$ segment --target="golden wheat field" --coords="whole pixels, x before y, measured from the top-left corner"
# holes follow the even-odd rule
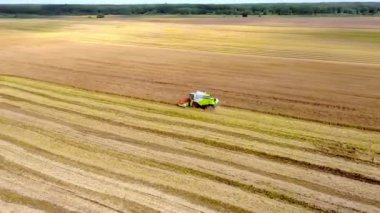
[[[174,103],[192,90],[201,89],[208,90],[223,100],[223,105],[340,125],[380,131],[380,76],[380,17],[346,17],[325,18],[321,17],[257,18],[244,19],[236,18],[214,18],[150,17],[130,18],[110,17],[103,20],[90,19],[86,17],[70,17],[43,19],[0,19],[0,73],[27,77],[75,86],[87,89],[113,93],[169,103]]]
[[[184,110],[171,105],[88,91],[10,76],[0,76],[0,152],[1,156],[0,199],[3,210],[28,211],[126,212],[152,212],[156,211],[173,212],[267,212],[350,211],[378,212],[380,208],[380,172],[379,165],[380,137],[378,133],[247,111],[220,107],[214,112],[192,109]]]
[[[291,212],[380,212],[380,17],[265,17],[261,18],[152,16],[132,17],[108,16],[103,20],[77,16],[25,19],[0,18],[0,212]],[[221,106],[212,111],[190,108],[184,109],[174,106],[177,101],[196,89],[204,89],[221,99]]]

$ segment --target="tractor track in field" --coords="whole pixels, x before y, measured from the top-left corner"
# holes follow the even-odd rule
[[[170,151],[170,148],[166,147],[159,147],[159,151],[163,151],[171,153],[180,154],[193,157],[198,159],[202,159],[235,167],[238,169],[243,169],[251,172],[258,173],[278,179],[280,179],[283,181],[289,181],[289,183],[295,183],[302,182],[302,180],[296,179],[292,180],[288,177],[282,177],[276,174],[270,174],[265,172],[240,165],[228,162],[224,162],[218,159],[214,159],[209,157],[181,151],[182,150],[174,150]],[[222,182],[239,187],[243,189],[262,194],[276,198],[277,196],[289,202],[297,204],[304,205],[304,204],[292,199],[284,197],[280,195],[272,194],[268,191],[264,191],[259,189],[255,189],[249,186],[242,184],[226,179],[211,176],[207,174],[199,173],[199,171],[192,171],[199,175],[204,176],[215,179]],[[143,144],[143,142],[132,141],[121,136],[111,134],[111,137],[108,136],[110,133],[96,131],[88,129],[84,127],[79,127],[80,131],[88,133],[93,135],[97,135],[105,139],[110,139],[119,141],[124,142],[130,144],[135,144],[155,150],[155,147],[151,145]],[[330,194],[347,198],[351,197],[352,200],[358,199],[369,204],[373,205],[377,205],[376,202],[378,201],[370,200],[365,200],[354,196],[350,196],[347,194],[342,194],[338,192],[332,192],[327,187],[326,190],[321,190],[324,192],[330,193]],[[186,168],[176,167],[176,165],[164,164],[162,166],[173,169],[175,171],[185,171],[192,170]],[[312,189],[317,190],[324,187],[320,185],[315,184],[308,182],[306,182],[300,185],[307,187],[313,186]],[[36,132],[40,134],[44,134],[42,129],[38,130],[32,128]],[[26,126],[19,126],[22,128],[30,130],[31,128]],[[154,164],[160,163],[158,162],[151,162]],[[23,112],[24,115],[29,113]],[[144,163],[148,164],[147,162]]]
[[[65,17],[55,20],[42,18],[15,20],[7,18],[0,20],[0,204],[0,212],[170,212],[295,212],[380,212],[380,115],[379,76],[380,66],[378,17],[276,18],[267,17],[242,19],[226,17],[155,17],[128,18],[111,16],[104,20],[91,20],[86,17]],[[220,99],[222,106],[213,111],[177,108],[174,103],[189,92],[197,89],[206,90]]]
[[[43,96],[50,98],[52,98],[52,97],[39,94],[35,93],[35,94]],[[144,128],[146,129],[142,128],[144,129],[139,129],[142,130],[151,131],[151,129],[147,128],[149,129]],[[61,101],[65,102],[64,100],[60,99],[56,99],[57,101]],[[85,106],[87,107],[96,108],[95,106]],[[128,127],[135,128],[139,128],[135,126],[130,126]],[[79,116],[80,115],[86,116],[87,115],[81,114],[79,112]],[[311,138],[306,138],[306,140],[311,140]],[[101,108],[97,110],[104,110],[104,107],[103,109]],[[121,115],[121,113],[117,111],[118,112],[116,113]],[[119,125],[123,125],[124,124],[116,123]],[[167,133],[163,132],[166,134],[169,134],[170,136],[170,133],[166,132]],[[58,110],[59,110],[59,108],[55,108]],[[176,136],[172,134],[171,136]],[[76,101],[75,104],[78,104]],[[48,107],[50,106],[46,106],[44,107]],[[177,137],[181,137],[180,135]],[[68,102],[71,103],[73,102]],[[283,136],[285,135],[280,135]],[[331,141],[334,142],[336,141]],[[30,92],[29,90],[28,92]],[[141,118],[140,116],[139,118]],[[157,133],[159,133],[158,131]]]
[[[95,109],[100,110],[105,110],[113,113],[147,121],[154,121],[158,123],[168,124],[173,125],[178,125],[191,128],[198,129],[205,129],[208,131],[222,134],[235,136],[239,138],[243,138],[249,140],[253,140],[257,142],[262,143],[274,145],[286,148],[288,148],[320,154],[333,157],[340,157],[344,159],[352,160],[357,161],[371,165],[379,166],[379,163],[370,162],[354,158],[349,156],[343,155],[339,155],[315,149],[297,146],[289,144],[277,143],[270,140],[252,136],[242,133],[235,132],[226,130],[222,130],[215,128],[202,126],[198,126],[194,124],[183,123],[176,121],[177,122],[160,119],[160,120],[146,116],[138,115],[131,113],[129,113],[114,109],[102,107],[98,107],[94,105],[88,104],[82,103],[84,102],[66,100],[62,98],[59,98],[36,92],[6,85],[0,85],[1,86],[7,88],[11,88],[17,90],[30,93],[36,95],[62,102]],[[302,135],[302,137],[295,138],[294,136],[290,139],[294,139],[306,141],[313,141],[316,143],[322,142],[319,140],[321,139],[309,137],[311,136]],[[254,130],[265,134],[276,134],[280,137],[286,137],[289,135],[282,133],[277,133],[265,131],[258,129]],[[333,143],[340,143],[337,141],[325,139],[324,138],[324,142]],[[8,97],[13,99],[16,97]],[[26,99],[22,101],[27,101]]]
[[[190,197],[197,200],[201,201],[206,200],[206,201],[210,200],[216,206],[220,205],[227,209],[232,211],[243,212],[248,212],[248,211],[232,205],[224,204],[224,203],[205,198],[196,194],[189,193],[169,187],[162,185],[155,184],[143,181],[139,179],[136,179],[132,177],[117,173],[113,173],[105,170],[99,167],[94,166],[86,164],[58,155],[52,153],[38,148],[33,147],[28,144],[13,138],[6,136],[0,135],[0,138],[10,141],[14,144],[17,144],[24,149],[32,153],[36,153],[41,156],[46,157],[46,159],[49,159],[57,161],[58,160],[66,165],[70,165],[76,168],[83,168],[97,174],[112,178],[116,178],[117,180],[136,183],[142,183],[149,186],[157,187],[161,190],[172,192],[176,192],[181,195],[188,198]],[[22,167],[21,165],[13,164],[14,166]],[[51,179],[50,175],[46,178]],[[37,171],[32,170],[33,172]],[[28,168],[25,169],[28,170]]]
[[[345,155],[341,155],[332,153],[325,150],[320,150],[297,146],[290,144],[277,143],[270,140],[252,136],[243,133],[239,133],[226,130],[220,130],[216,128],[201,126],[175,121],[170,121],[163,119],[157,119],[142,115],[138,115],[102,106],[103,107],[98,107],[95,105],[87,104],[83,102],[77,101],[69,100],[62,98],[54,97],[50,95],[44,93],[31,91],[30,89],[28,90],[13,86],[0,84],[0,86],[7,88],[11,88],[17,90],[29,93],[62,102],[95,109],[100,110],[105,110],[113,113],[144,120],[149,121],[154,121],[160,123],[169,124],[173,125],[174,124],[197,129],[206,129],[209,131],[226,135],[231,135],[250,140],[254,140],[260,143],[265,143],[283,147],[286,148],[296,149],[335,157],[339,157],[350,160],[359,161],[373,165],[379,165],[378,163],[361,160],[350,156]],[[297,135],[299,136],[290,135],[285,132],[277,132],[265,130],[262,129],[249,127],[248,130],[251,130],[265,134],[271,135],[275,135],[282,138],[297,139],[295,140],[306,141],[316,143],[321,143],[321,142],[333,144],[339,144],[340,142],[335,140],[327,139],[321,139],[305,135]]]
[[[1,52],[5,65],[0,69],[0,73],[27,77],[89,89],[165,102],[171,103],[196,86],[210,90],[215,91],[216,95],[225,100],[224,105],[307,120],[368,130],[379,131],[379,117],[377,109],[379,102],[377,95],[374,91],[378,90],[377,77],[378,66],[371,66],[367,64],[358,65],[347,62],[338,64],[325,61],[303,61],[296,59],[277,59],[253,56],[246,57],[242,54],[234,55],[225,55],[207,52],[187,53],[183,51],[159,48],[128,46],[128,47],[103,44],[68,43],[69,49],[75,52],[52,45],[39,48],[21,49],[16,51],[11,49]],[[94,49],[104,48],[104,55],[116,56],[123,55],[133,55],[134,57],[113,58],[100,56]],[[34,58],[34,51],[47,53],[44,57],[27,60],[22,58]],[[369,85],[370,89],[352,86],[364,81]],[[357,70],[362,70],[363,74],[358,77]],[[157,91],[166,91],[168,96],[161,94]],[[61,73],[66,73],[66,78],[59,77]],[[16,69],[12,69],[15,64],[20,66]],[[152,58],[148,63],[144,58]],[[57,53],[62,56],[56,58]]]
[[[256,100],[264,99],[278,101],[288,103],[294,103],[304,105],[309,105],[327,108],[331,109],[332,108],[345,111],[345,110],[350,111],[357,111],[358,109],[354,107],[345,106],[343,105],[331,104],[320,102],[307,101],[298,99],[285,98],[280,96],[271,96],[263,94],[254,94],[240,91],[236,91],[224,90],[220,88],[216,88],[210,87],[209,89],[213,91],[218,91],[222,92],[226,94],[231,93],[232,95],[236,94],[243,95],[247,97],[250,97]],[[190,86],[190,84],[177,83],[148,80],[141,78],[135,78],[125,74],[120,73],[120,74],[114,73],[116,74],[108,74],[93,72],[86,70],[70,69],[52,65],[48,65],[40,63],[33,63],[29,62],[26,64],[32,65],[38,67],[46,67],[52,69],[57,69],[63,71],[67,71],[71,73],[89,74],[93,76],[100,76],[109,78],[122,79],[129,81],[143,82],[148,83],[155,83],[173,85],[179,87]],[[207,73],[214,78],[216,78],[211,73]],[[228,74],[231,75],[231,73]],[[21,63],[23,62],[18,62]]]
[[[178,192],[186,197],[193,197],[197,200],[201,200],[210,201],[214,204],[224,206],[222,207],[232,211],[243,212],[247,212],[244,209],[224,203],[216,201],[196,195],[197,194],[186,193],[184,190],[183,192],[179,190],[173,189],[169,187],[161,186],[156,184],[144,182],[144,181],[116,173],[112,174],[112,173],[108,176],[111,177],[118,177],[118,179],[125,181],[127,180],[140,183],[142,182],[147,185],[152,185],[150,186],[158,187],[165,190],[170,191]],[[56,160],[58,158],[62,160],[66,163],[68,164],[70,161],[70,164],[74,166],[78,164],[79,167],[83,167],[89,169],[90,166],[93,170],[90,171],[96,172],[94,171],[101,168],[88,165],[89,164],[83,164],[79,162],[74,162],[70,159],[66,159],[63,157],[52,153],[37,149],[37,150],[32,146],[28,145],[30,146],[28,150],[30,151],[32,150],[33,152],[37,151],[41,151],[37,154],[45,156],[50,159],[54,159]],[[8,136],[1,136],[1,138],[6,139],[9,141],[14,141],[12,142],[17,143],[24,148],[28,146],[27,144],[21,141],[17,141],[17,139],[6,137]],[[99,173],[100,174],[104,175],[106,171]],[[44,153],[39,153],[42,151]]]
[[[71,114],[75,114],[87,118],[109,123],[113,125],[118,126],[135,129],[135,130],[149,132],[163,135],[181,140],[190,140],[190,141],[208,145],[219,148],[225,149],[230,151],[234,151],[249,154],[251,154],[264,159],[283,162],[307,168],[342,176],[348,178],[365,182],[377,185],[380,185],[380,180],[357,173],[347,171],[336,168],[327,167],[293,159],[291,158],[279,156],[253,150],[216,141],[208,139],[204,139],[197,137],[191,136],[187,136],[179,134],[168,132],[132,125],[127,125],[127,124],[99,117],[80,113],[68,109],[64,109],[47,105],[41,104],[24,99],[16,98],[11,96],[11,98],[15,99],[19,101],[27,102],[44,107],[64,111]]]
[[[0,173],[5,174],[0,181],[0,200],[29,208],[49,211],[55,205],[68,211],[79,211],[84,208],[90,209],[101,208],[107,212],[146,211],[151,212],[164,209],[169,212],[182,211],[190,212],[207,211],[237,212],[268,211],[281,211],[302,212],[306,211],[329,212],[349,211],[354,212],[375,212],[380,208],[379,201],[380,180],[376,178],[380,171],[377,160],[369,161],[369,157],[377,158],[375,149],[362,147],[356,140],[375,146],[377,133],[309,122],[306,126],[294,120],[291,127],[282,129],[289,118],[259,114],[242,110],[222,109],[213,113],[189,109],[183,110],[163,104],[119,97],[9,76],[0,76]],[[34,190],[38,188],[42,190],[52,188],[50,198]],[[32,184],[23,190],[18,186],[25,181]],[[261,124],[254,125],[255,116],[262,116]],[[320,129],[307,136],[305,128]],[[330,128],[340,129],[327,135],[321,134]],[[64,202],[57,204],[55,200],[64,198]],[[334,148],[335,144],[343,149]],[[299,130],[296,125],[303,125]]]
[[[126,143],[155,150],[162,152],[170,153],[175,154],[179,154],[209,161],[230,166],[239,169],[260,174],[291,183],[293,183],[309,188],[313,190],[317,190],[328,194],[345,198],[353,200],[359,200],[369,204],[378,206],[377,201],[368,199],[368,200],[355,196],[347,194],[341,193],[339,191],[335,191],[330,188],[317,184],[277,174],[267,172],[253,168],[227,161],[225,161],[207,156],[183,150],[176,149],[165,146],[158,145],[147,143],[143,141],[139,141],[111,133],[106,132],[92,129],[59,120],[41,115],[39,115],[29,112],[23,111],[18,108],[11,105],[3,104],[0,107],[0,108],[9,110],[37,118],[50,121],[64,125],[74,129],[79,132],[84,132],[87,134],[95,135],[102,138],[107,139],[115,140]],[[34,130],[42,135],[41,130]],[[30,129],[29,127],[23,126],[26,129]],[[263,191],[260,193],[269,193],[264,191]],[[289,202],[294,202],[293,200],[289,200]]]
[[[312,206],[305,202],[294,199],[285,195],[280,194],[266,190],[258,188],[253,187],[252,185],[248,185],[231,180],[210,174],[200,171],[189,168],[178,166],[174,164],[158,162],[153,160],[143,159],[138,159],[138,156],[134,156],[130,155],[128,156],[122,153],[115,152],[109,156],[115,155],[120,159],[124,159],[130,161],[139,163],[158,168],[166,169],[167,170],[181,173],[186,174],[190,174],[194,176],[197,176],[215,181],[222,183],[242,189],[251,193],[255,193],[263,195],[273,199],[277,199],[286,202],[296,205],[299,205],[308,208],[321,211],[322,209],[315,206]],[[0,134],[0,138],[6,139],[14,141],[14,139],[10,138]],[[43,134],[39,130],[38,133]],[[68,144],[73,145],[73,142]],[[24,127],[26,129],[30,129],[28,128]],[[83,150],[88,150],[87,148]]]

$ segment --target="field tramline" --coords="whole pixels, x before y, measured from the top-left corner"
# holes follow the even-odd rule
[[[172,105],[79,89],[30,79],[1,75],[0,80],[0,203],[3,207],[22,210],[69,211],[89,210],[110,212],[131,211],[152,211],[164,210],[168,212],[225,211],[241,212],[258,211],[284,211],[295,212],[318,211],[356,211],[377,212],[380,208],[380,143],[380,135],[376,132],[355,129],[224,107],[219,108],[214,112],[206,112],[196,109],[181,109]]]

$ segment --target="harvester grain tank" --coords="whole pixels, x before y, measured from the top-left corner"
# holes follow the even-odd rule
[[[206,109],[213,109],[217,107],[215,106],[218,106],[220,102],[218,98],[214,97],[208,93],[203,91],[197,91],[192,93],[191,94],[190,92],[189,97],[183,99],[178,102],[178,106],[183,107],[183,108],[190,107]]]

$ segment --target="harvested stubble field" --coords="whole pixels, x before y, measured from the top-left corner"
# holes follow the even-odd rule
[[[303,119],[379,131],[380,125],[380,17],[291,17],[287,18],[271,17],[240,19],[242,18],[224,18],[188,17],[156,17],[108,17],[103,20],[90,19],[86,17],[71,17],[44,19],[0,19],[0,73],[21,76],[90,89],[169,103],[174,103],[190,91],[197,89],[206,89],[222,99],[223,105]]]
[[[213,112],[206,112],[195,109],[181,109],[171,105],[90,91],[33,80],[3,75],[0,79],[0,202],[3,211],[13,210],[17,212],[47,211],[98,212],[153,212],[157,211],[172,212],[213,212],[217,211],[234,212],[306,212],[310,211],[345,212],[380,212],[380,135],[375,132],[294,119],[280,116],[222,107]]]

